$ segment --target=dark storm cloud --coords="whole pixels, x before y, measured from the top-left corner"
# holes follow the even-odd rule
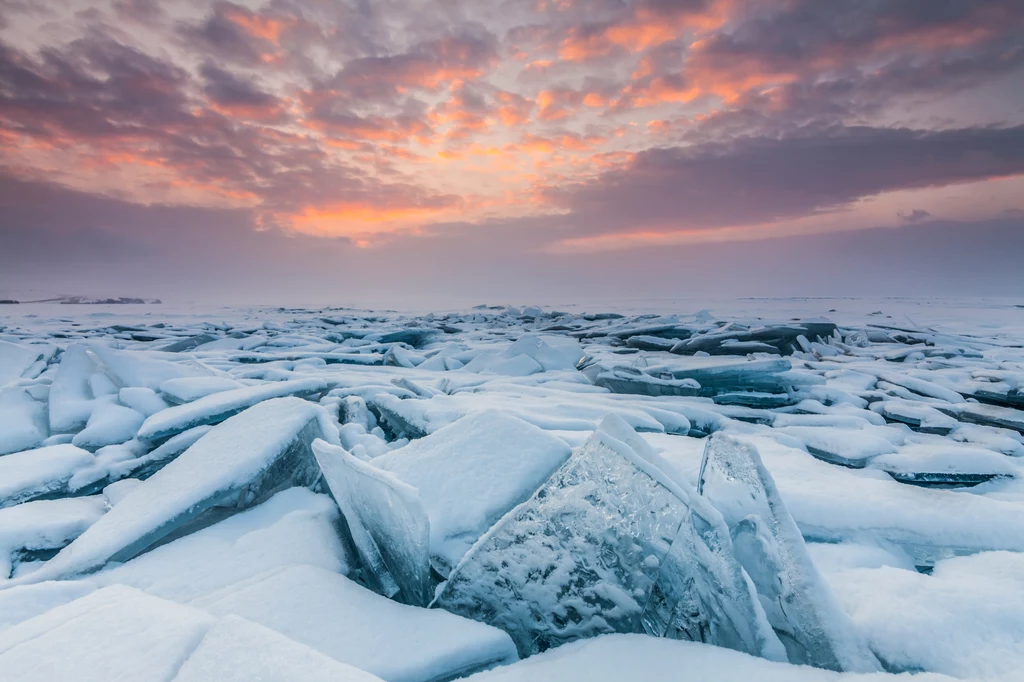
[[[972,129],[938,131],[868,128],[838,128],[780,138],[741,138],[728,143],[654,149],[639,153],[626,169],[605,174],[593,181],[548,190],[551,200],[573,211],[572,222],[578,232],[591,234],[611,230],[643,229],[652,225],[705,228],[756,223],[803,216],[849,204],[854,200],[888,191],[938,186],[1024,173],[1024,126],[1010,128]]]

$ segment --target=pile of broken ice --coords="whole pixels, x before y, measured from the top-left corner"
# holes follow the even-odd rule
[[[481,679],[595,679],[598,646],[636,656],[637,680],[689,655],[696,680],[734,665],[737,678],[833,680],[833,673],[927,671],[996,680],[1024,662],[1024,490],[1019,483],[1024,449],[1024,350],[1019,340],[820,321],[746,324],[696,316],[573,315],[529,309],[484,309],[441,317],[329,311],[252,311],[230,322],[82,324],[54,318],[0,326],[0,680],[335,680],[440,681],[481,673]],[[713,645],[757,658],[700,649],[656,647],[626,634]],[[956,618],[972,618],[974,635],[957,638]]]

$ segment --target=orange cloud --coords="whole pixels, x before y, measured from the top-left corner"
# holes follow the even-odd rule
[[[260,14],[239,6],[228,4],[224,12],[224,17],[237,25],[253,37],[268,41],[276,47],[280,47],[280,37],[283,31],[297,23],[295,17],[271,17]]]
[[[729,18],[732,2],[727,0],[713,3],[704,12],[681,8],[658,9],[639,6],[632,15],[618,21],[612,21],[598,27],[583,25],[572,28],[559,45],[558,52],[561,58],[568,61],[583,61],[608,55],[618,48],[630,53],[638,53],[669,42],[689,34],[708,32],[722,26]]]
[[[435,205],[419,205],[411,203],[392,205],[379,205],[368,202],[338,202],[306,207],[296,214],[278,217],[282,222],[298,232],[320,236],[347,237],[353,239],[358,246],[371,246],[373,234],[400,232],[414,230],[427,221],[458,208],[459,202],[454,200],[438,201]]]

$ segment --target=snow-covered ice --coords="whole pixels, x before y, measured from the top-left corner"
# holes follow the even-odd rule
[[[0,680],[326,680],[436,682],[467,676],[483,681],[668,679],[860,682],[963,680],[1017,682],[1024,658],[1024,302],[917,299],[802,299],[633,303],[613,312],[496,305],[434,313],[337,309],[18,305],[0,317]]]

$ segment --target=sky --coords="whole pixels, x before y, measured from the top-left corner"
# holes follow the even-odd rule
[[[1024,295],[1024,1],[1000,0],[273,0],[202,2],[198,0],[0,0],[0,295],[51,293],[161,297],[185,301],[391,304],[414,300],[540,303],[710,295]]]

